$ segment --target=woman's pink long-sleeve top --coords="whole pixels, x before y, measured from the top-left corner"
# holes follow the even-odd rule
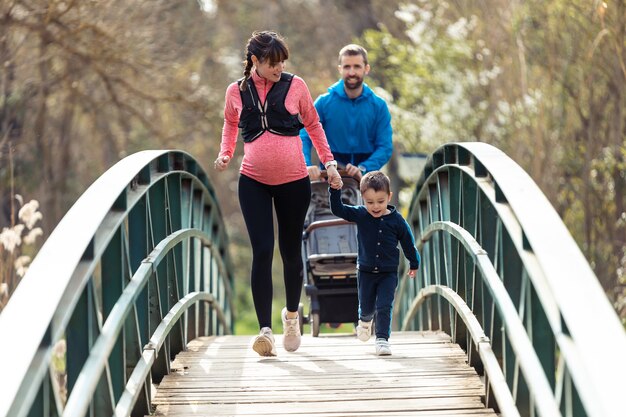
[[[240,173],[264,184],[275,185],[291,182],[306,177],[308,173],[302,150],[302,143],[299,136],[281,136],[267,131],[250,143],[244,143],[244,156],[240,169]],[[294,76],[285,100],[285,108],[292,114],[299,114],[302,121],[316,149],[321,161],[325,163],[334,159],[330,149],[307,85],[300,77]],[[224,123],[219,157],[226,156],[232,159],[238,135],[238,125],[242,108],[242,102],[237,81],[228,86],[226,93],[226,99],[224,113]],[[261,102],[265,102],[266,97],[274,82],[262,78],[253,69],[252,77]]]

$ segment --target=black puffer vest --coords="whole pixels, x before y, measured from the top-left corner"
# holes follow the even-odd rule
[[[243,106],[238,126],[241,130],[242,135],[244,142],[251,142],[267,131],[284,136],[298,136],[299,132],[304,126],[301,122],[299,116],[290,114],[285,107],[285,99],[294,75],[289,73],[283,72],[280,80],[273,85],[267,95],[265,103],[261,103],[256,89],[253,80],[248,79],[246,91],[240,91]],[[239,79],[238,84],[240,85],[243,79]]]

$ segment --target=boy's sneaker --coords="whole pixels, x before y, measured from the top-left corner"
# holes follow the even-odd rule
[[[376,349],[376,354],[379,356],[384,356],[391,355],[391,351],[389,342],[386,340],[381,338],[377,338],[375,343]]]
[[[255,339],[252,346],[253,350],[259,354],[260,356],[264,356],[268,357],[277,355],[275,345],[275,341],[273,336],[272,331],[269,327],[263,327],[260,332],[260,333]]]
[[[301,343],[301,335],[299,323],[299,317],[291,319],[287,319],[286,315],[288,310],[284,307],[281,314],[284,335],[283,340],[283,345],[285,350],[289,352],[293,352],[297,350]]]
[[[357,333],[357,338],[362,341],[365,342],[369,340],[371,335],[371,330],[372,322],[371,320],[367,322],[360,320],[359,320],[357,328],[356,327]]]

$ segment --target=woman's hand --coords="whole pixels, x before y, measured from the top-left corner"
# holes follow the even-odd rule
[[[218,171],[222,171],[226,170],[228,166],[230,161],[230,157],[226,156],[222,156],[217,158],[214,163],[214,168]]]
[[[327,171],[328,181],[331,187],[335,189],[341,189],[343,185],[343,182],[340,175],[337,170],[338,169],[334,166],[328,166]]]
[[[410,269],[407,274],[410,278],[414,278],[416,277],[417,269]]]

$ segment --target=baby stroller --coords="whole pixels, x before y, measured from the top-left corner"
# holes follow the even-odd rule
[[[304,323],[310,323],[312,337],[318,337],[321,323],[328,323],[335,327],[343,323],[358,323],[357,263],[357,226],[330,213],[328,183],[322,179],[311,183],[311,201],[305,222],[305,229],[303,235],[302,254],[306,272],[304,279],[305,294],[310,298],[310,314],[304,317],[302,304],[300,307],[301,331]],[[345,204],[356,205],[361,204],[359,181],[341,171],[343,181],[342,200]]]

